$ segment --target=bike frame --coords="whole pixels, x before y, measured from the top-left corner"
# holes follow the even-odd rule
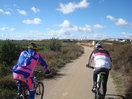
[[[104,80],[104,76],[105,72],[101,72],[97,74],[97,82],[95,94],[95,99],[102,99],[103,96],[104,98],[103,86]],[[88,68],[95,69],[95,67],[86,65]],[[102,94],[100,91],[100,87],[102,90]]]
[[[102,99],[102,98],[104,95],[103,86],[104,80],[104,76],[105,72],[99,72],[101,73],[97,74],[97,84],[96,88],[97,86],[95,94],[96,99]]]
[[[18,96],[14,99],[28,99],[29,96],[29,92],[25,85],[25,83],[21,81],[17,81],[17,85],[20,86],[21,90],[20,88],[20,92],[18,92]]]
[[[44,86],[42,82],[40,80],[40,76],[39,78],[41,71],[35,71],[36,73],[34,76],[35,85],[35,89],[37,89],[38,86],[39,88],[39,92],[37,93],[40,93],[36,95],[41,95],[41,99],[43,98],[44,93]],[[29,92],[25,85],[25,83],[21,81],[17,81],[18,86],[20,86],[21,90],[20,89],[20,94],[18,91],[19,94],[18,94],[17,98],[14,99],[28,99],[29,97]],[[41,93],[40,87],[43,87],[42,90],[42,91]],[[42,86],[40,86],[40,85],[41,85]]]
[[[40,74],[43,72],[41,71],[34,71],[34,79],[35,83],[36,95],[39,95],[40,97],[40,99],[43,99],[44,93],[44,86],[43,82],[40,81]],[[38,89],[38,90],[37,91],[37,89]]]

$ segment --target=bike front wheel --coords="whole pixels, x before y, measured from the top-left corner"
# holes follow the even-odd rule
[[[36,90],[35,99],[43,99],[44,93],[44,86],[42,82],[37,82],[36,86]]]

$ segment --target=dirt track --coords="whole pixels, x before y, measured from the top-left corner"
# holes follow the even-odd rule
[[[44,99],[94,99],[94,95],[91,91],[92,85],[92,75],[93,71],[90,69],[86,68],[85,64],[87,64],[88,60],[88,58],[92,50],[92,49],[88,47],[84,47],[84,49],[85,53],[82,56],[75,60],[71,63],[68,64],[58,72],[58,75],[53,78],[55,79],[47,79],[43,81],[45,86],[45,92]],[[114,85],[112,81],[111,77],[109,77],[108,84],[108,89],[107,94],[117,95],[116,94],[116,93]],[[110,98],[108,99],[117,99],[115,98],[111,98],[113,97],[109,95],[105,96]]]

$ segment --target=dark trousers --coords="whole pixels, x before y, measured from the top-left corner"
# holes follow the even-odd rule
[[[96,87],[97,79],[97,74],[101,72],[105,72],[104,77],[103,90],[104,88],[103,92],[104,90],[104,96],[106,94],[107,88],[107,82],[109,74],[109,70],[105,68],[102,68],[94,70],[93,75],[93,83],[94,87]]]

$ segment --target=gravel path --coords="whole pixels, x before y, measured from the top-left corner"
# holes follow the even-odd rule
[[[58,72],[58,76],[57,74],[53,79],[46,79],[43,81],[45,86],[45,92],[44,99],[94,99],[94,95],[91,91],[92,86],[92,82],[93,70],[86,68],[85,64],[86,65],[88,61],[88,58],[92,50],[92,48],[88,47],[84,47],[84,51],[85,53],[77,59],[72,61],[72,62],[68,64]],[[108,85],[108,89],[107,94],[113,94],[111,95],[107,95],[106,98],[107,99],[117,99],[112,96],[113,95],[116,95],[116,91],[112,80],[110,76],[109,75]]]

